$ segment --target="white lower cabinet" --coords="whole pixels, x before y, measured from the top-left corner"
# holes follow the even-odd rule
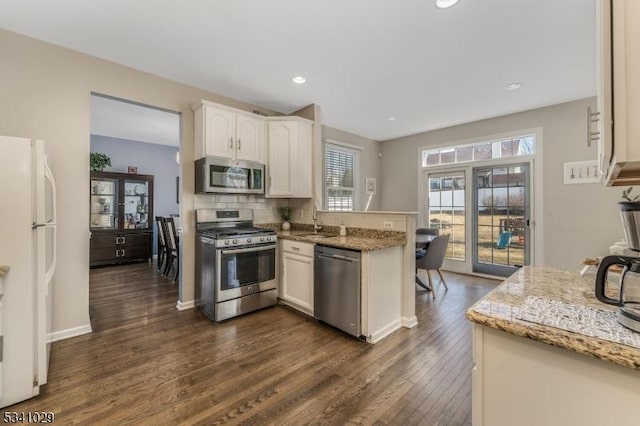
[[[514,335],[482,325],[474,324],[473,345],[474,367],[472,373],[472,422],[474,426],[531,426],[604,425],[629,426],[638,424],[637,410],[640,399],[640,371]]]
[[[280,293],[279,296],[284,303],[310,315],[314,314],[314,302],[313,298],[314,290],[313,284],[314,276],[314,246],[313,244],[287,240],[281,240],[282,244],[282,261]]]

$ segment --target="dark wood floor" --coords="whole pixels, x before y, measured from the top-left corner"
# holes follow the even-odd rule
[[[176,311],[177,289],[146,264],[92,269],[90,299],[93,333],[53,344],[49,379],[40,396],[8,408],[12,411],[54,411],[59,424],[347,424],[438,424],[461,425],[471,423],[471,326],[464,318],[464,310],[496,285],[495,281],[447,273],[448,293],[438,284],[435,302],[427,293],[417,290],[416,312],[420,324],[412,330],[402,329],[374,346],[361,342],[282,306],[270,308],[216,325],[194,310]]]

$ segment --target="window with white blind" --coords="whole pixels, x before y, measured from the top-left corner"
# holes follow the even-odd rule
[[[326,142],[325,147],[324,178],[324,206],[325,210],[346,211],[358,210],[359,190],[359,151],[342,145]]]

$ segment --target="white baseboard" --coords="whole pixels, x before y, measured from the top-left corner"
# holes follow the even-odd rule
[[[401,317],[402,327],[408,328],[412,328],[418,325],[417,317],[415,316],[412,317],[408,318],[406,317]]]
[[[182,302],[178,300],[176,307],[180,311],[194,308],[195,306],[194,300],[183,302]]]
[[[48,334],[46,339],[48,343],[54,342],[78,336],[90,333],[92,333],[92,329],[90,324],[85,325],[68,329],[54,332]]]
[[[385,326],[379,330],[371,334],[366,340],[370,343],[375,343],[381,340],[403,326],[402,319],[399,318]]]

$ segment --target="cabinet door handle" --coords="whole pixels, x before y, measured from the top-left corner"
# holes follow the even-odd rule
[[[292,245],[291,250],[296,251],[300,251],[300,248],[298,247],[293,246]]]
[[[118,248],[115,252],[115,257],[117,257],[115,258],[120,257],[120,251]]]
[[[238,138],[237,143],[237,149],[240,150],[241,150],[241,140],[242,139]]]
[[[127,237],[123,236],[121,238],[121,244],[125,244],[126,240],[126,238]]]
[[[125,255],[125,249],[121,249],[121,253],[122,251],[121,256],[124,257]]]
[[[592,112],[590,105],[587,109],[587,147],[592,147],[592,142],[600,140],[600,130],[593,131],[593,125],[600,121],[600,112]]]
[[[232,148],[233,148],[233,137],[230,137],[229,140],[230,143],[229,147]]]

